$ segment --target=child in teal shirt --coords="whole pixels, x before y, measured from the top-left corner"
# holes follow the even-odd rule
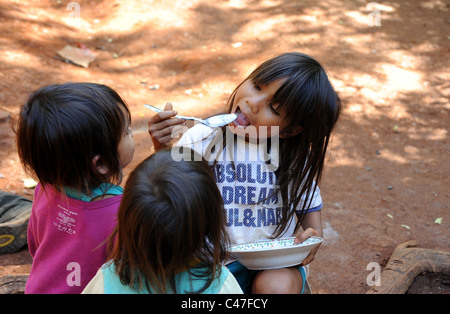
[[[215,183],[214,177],[208,164],[192,151],[190,160],[174,161],[169,150],[163,150],[143,161],[130,175],[126,184],[123,197],[118,214],[118,224],[110,240],[112,251],[110,261],[103,266],[82,293],[208,293],[212,294],[223,293],[243,293],[234,277],[222,263],[226,256],[228,241],[225,225],[225,216],[222,197]]]

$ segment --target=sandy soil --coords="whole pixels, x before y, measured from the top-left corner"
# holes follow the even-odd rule
[[[66,10],[69,1],[0,1],[0,189],[32,198],[33,190],[24,187],[25,174],[20,165],[7,115],[16,112],[31,91],[43,85],[71,81],[88,81],[106,84],[116,89],[127,101],[131,109],[137,149],[135,157],[126,174],[151,152],[151,142],[146,132],[147,121],[152,114],[142,106],[147,102],[161,107],[170,100],[181,114],[206,116],[222,111],[227,97],[238,83],[259,63],[282,52],[299,51],[312,55],[323,64],[344,100],[343,115],[332,141],[328,161],[321,185],[325,206],[323,210],[325,241],[311,267],[310,281],[314,293],[363,293],[369,289],[366,279],[370,272],[366,265],[376,261],[383,268],[395,246],[413,238],[423,247],[441,250],[448,250],[450,235],[449,198],[450,174],[449,154],[450,38],[449,2],[443,0],[423,1],[381,1],[375,11],[366,5],[371,1],[353,0],[344,1],[232,0],[79,1],[80,12]],[[61,61],[55,53],[65,46],[80,44],[100,54],[86,69]],[[29,267],[31,260],[24,250],[17,254],[0,256],[0,266]],[[374,18],[380,12],[379,27],[375,18],[371,27],[367,23],[371,13]],[[434,223],[441,216],[441,224]]]

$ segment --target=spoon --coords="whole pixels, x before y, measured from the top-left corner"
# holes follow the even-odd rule
[[[206,119],[201,119],[194,117],[189,117],[178,115],[174,116],[185,120],[194,120],[211,127],[218,127],[226,125],[230,123],[235,120],[236,120],[237,116],[237,114],[220,114],[222,115],[218,115],[210,117]],[[162,112],[163,110],[159,108],[146,104],[144,104],[145,107],[156,112]]]

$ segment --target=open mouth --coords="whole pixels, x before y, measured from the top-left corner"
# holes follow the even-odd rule
[[[250,122],[246,115],[241,111],[239,107],[238,106],[235,113],[238,115],[237,120],[233,121],[233,125],[237,127],[238,126],[246,127],[251,124],[250,123]]]

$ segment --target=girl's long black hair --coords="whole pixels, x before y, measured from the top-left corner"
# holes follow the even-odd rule
[[[312,201],[312,197],[321,178],[327,149],[331,133],[335,126],[341,111],[341,100],[328,78],[326,71],[316,60],[309,56],[298,52],[293,52],[280,55],[261,64],[234,90],[227,103],[229,113],[231,111],[236,91],[247,79],[258,85],[267,84],[282,78],[286,79],[284,83],[277,91],[272,100],[272,104],[278,104],[277,111],[286,112],[285,119],[289,121],[288,128],[279,132],[288,132],[301,126],[301,132],[294,136],[279,139],[280,150],[279,165],[275,172],[277,180],[278,189],[275,193],[281,192],[283,203],[282,218],[272,237],[278,237],[285,231],[290,220],[296,212],[298,216],[296,230],[299,228]]]
[[[222,197],[215,182],[213,174],[208,164],[196,155],[195,151],[190,151],[191,159],[178,161],[172,159],[171,150],[162,150],[142,161],[129,175],[118,213],[118,223],[109,241],[110,258],[114,261],[117,274],[123,284],[139,291],[143,290],[153,293],[203,293],[221,273],[221,264],[226,256],[229,242],[225,227],[225,214]],[[198,290],[193,288],[189,291],[176,291],[176,275],[183,271],[188,271],[191,281],[198,280],[203,283]]]

